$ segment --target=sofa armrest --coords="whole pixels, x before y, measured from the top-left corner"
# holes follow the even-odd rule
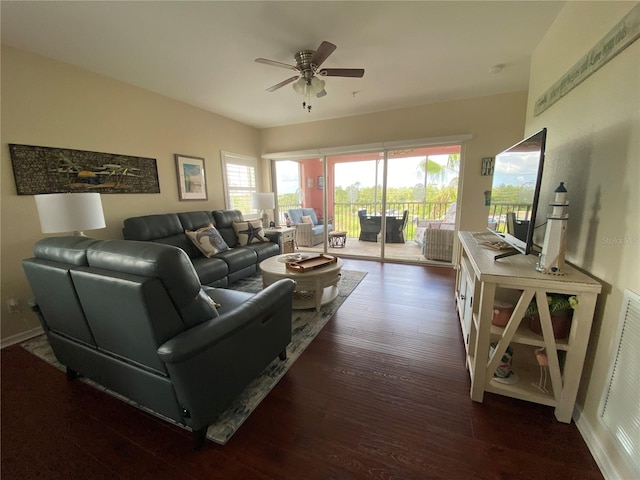
[[[264,229],[263,232],[265,236],[270,240],[268,241],[278,244],[279,242],[281,234],[282,236],[282,231],[278,230],[270,230]]]
[[[236,308],[178,335],[160,346],[157,353],[165,363],[169,376],[174,387],[177,400],[182,407],[183,417],[181,421],[196,431],[208,425],[278,356],[284,353],[291,340],[292,299],[295,282],[289,279],[283,279],[269,286]]]
[[[236,308],[186,331],[169,340],[158,348],[158,354],[165,363],[176,364],[200,355],[254,322],[267,322],[269,315],[281,309],[285,310],[289,304],[288,315],[290,319],[292,293],[295,287],[295,282],[288,279],[282,279],[270,285]]]

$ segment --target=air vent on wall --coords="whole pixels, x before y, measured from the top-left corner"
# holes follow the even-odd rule
[[[640,478],[640,403],[638,399],[640,387],[640,296],[627,288],[624,294],[616,341],[610,364],[609,382],[604,391],[601,404],[600,419],[610,432],[622,457],[626,460],[635,478]]]

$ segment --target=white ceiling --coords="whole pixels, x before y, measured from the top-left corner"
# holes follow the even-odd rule
[[[565,2],[545,1],[411,1],[407,2],[355,1],[233,1],[161,1],[113,2],[81,1],[1,1],[1,43],[66,62],[260,128],[326,119],[527,89],[531,54]],[[327,96],[314,100],[312,113],[302,110],[302,98],[288,85],[270,94],[265,89],[295,74],[288,70],[254,62],[259,57],[295,65],[294,54],[301,49],[315,50],[324,39],[337,45],[337,49],[322,65],[328,68],[365,68],[363,79],[326,77]],[[496,63],[506,65],[500,73],[489,72]]]

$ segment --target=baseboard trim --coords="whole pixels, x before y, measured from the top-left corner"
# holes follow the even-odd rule
[[[586,444],[594,458],[603,476],[607,480],[614,480],[624,478],[610,459],[603,444],[596,434],[590,422],[582,413],[581,409],[575,406],[573,418],[578,429]]]
[[[44,329],[40,326],[3,339],[0,342],[0,349],[22,342],[39,335],[44,333]]]

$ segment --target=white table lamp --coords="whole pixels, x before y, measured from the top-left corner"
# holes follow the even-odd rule
[[[252,196],[252,205],[254,209],[262,210],[262,216],[263,228],[267,228],[269,225],[269,216],[268,209],[275,209],[275,197],[273,191],[268,193],[254,193]]]
[[[100,194],[93,192],[89,193],[65,193],[34,195],[41,227],[42,233],[54,233],[71,232],[75,235],[84,235],[83,230],[101,229],[106,227]]]

